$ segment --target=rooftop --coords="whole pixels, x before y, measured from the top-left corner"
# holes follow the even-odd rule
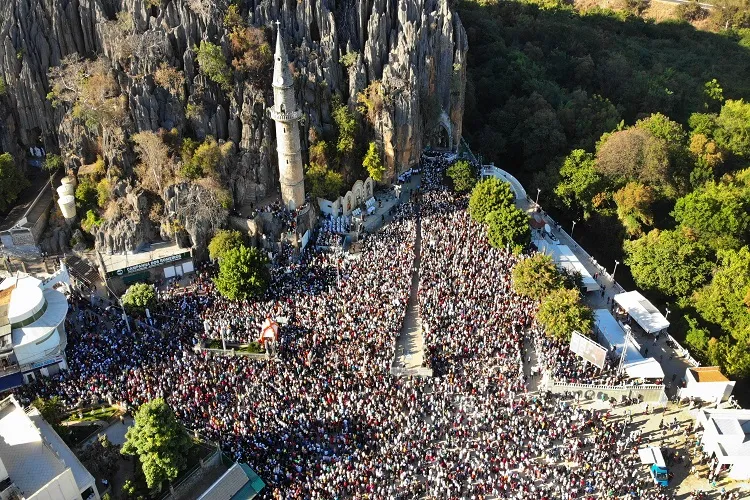
[[[155,244],[150,245],[149,249],[141,252],[106,255],[102,254],[101,256],[107,273],[120,270],[126,270],[130,272],[129,268],[150,262],[156,260],[177,255],[179,255],[184,252],[189,252],[190,248],[181,248],[176,243],[168,242]]]
[[[50,447],[43,439],[42,431],[37,427],[31,417],[24,412],[10,397],[1,402],[0,417],[0,456],[10,477],[26,497],[30,496],[66,469],[65,465]],[[48,437],[45,432],[44,438]]]
[[[249,500],[253,498],[264,488],[265,484],[257,474],[245,464],[235,463],[213,484],[197,499],[200,500]]]
[[[37,341],[48,334],[65,320],[68,309],[67,299],[63,293],[57,290],[51,288],[44,290],[43,295],[46,300],[47,307],[43,315],[32,323],[21,328],[17,328],[12,331],[14,346],[26,344]]]
[[[701,383],[706,382],[727,382],[730,380],[722,374],[719,367],[695,367],[689,369],[697,382]]]

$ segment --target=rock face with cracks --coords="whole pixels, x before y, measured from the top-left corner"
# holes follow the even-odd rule
[[[233,158],[221,167],[221,180],[236,205],[256,203],[278,192],[278,181],[273,128],[267,112],[273,98],[268,85],[247,81],[234,71],[231,88],[223,89],[199,72],[194,49],[203,40],[218,44],[231,62],[228,31],[223,21],[229,2],[223,0],[9,0],[0,3],[0,74],[9,90],[0,99],[4,116],[0,121],[0,148],[21,158],[30,146],[44,145],[47,151],[60,150],[69,165],[91,163],[98,154],[137,190],[132,172],[138,160],[129,137],[143,130],[173,129],[199,140],[209,135],[235,144]],[[275,0],[246,0],[237,2],[246,23],[264,29],[270,42],[278,19],[295,73],[297,100],[305,116],[302,126],[303,150],[307,151],[310,128],[321,134],[335,130],[330,108],[334,95],[339,95],[354,110],[358,95],[373,82],[380,81],[383,104],[369,120],[358,117],[366,139],[379,143],[388,177],[415,164],[426,144],[457,144],[460,139],[464,101],[467,41],[459,16],[448,7],[448,0],[309,0],[294,2]],[[107,59],[127,116],[116,128],[93,133],[46,97],[51,89],[47,71],[69,55]],[[116,252],[132,248],[163,233],[146,214],[136,220],[129,216],[100,225],[94,239],[103,250]],[[185,73],[184,89],[176,95],[155,84],[153,74],[163,62]],[[128,54],[124,54],[123,33],[113,28],[119,12],[129,14]],[[175,189],[157,194],[167,206]],[[187,105],[198,106],[202,112],[186,117]],[[196,228],[214,224],[192,221]]]

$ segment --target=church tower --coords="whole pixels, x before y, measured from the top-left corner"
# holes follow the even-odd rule
[[[293,210],[304,204],[305,199],[303,169],[299,132],[299,121],[302,114],[296,103],[294,91],[294,80],[289,68],[288,59],[285,51],[279,22],[277,21],[277,36],[274,60],[273,87],[274,103],[269,116],[275,121],[278,161],[282,201],[286,207]]]

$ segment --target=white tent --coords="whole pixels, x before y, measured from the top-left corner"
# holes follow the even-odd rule
[[[661,467],[667,467],[660,448],[656,447],[639,448],[638,450],[639,456],[642,464],[650,465],[655,464]]]
[[[668,328],[670,324],[667,320],[651,303],[637,291],[632,291],[615,295],[614,299],[628,314],[632,318],[648,333],[658,333]]]
[[[553,244],[544,239],[536,239],[533,242],[540,252],[551,256],[555,264],[570,271],[581,273],[583,284],[587,291],[599,290],[599,285],[569,247],[565,245]]]
[[[627,348],[623,368],[629,378],[658,379],[664,379],[664,372],[659,362],[652,358],[644,358],[640,352],[640,346],[632,337],[627,340]],[[626,334],[621,325],[606,309],[595,309],[594,314],[596,328],[603,344],[611,349],[614,345],[616,356],[621,356],[626,342]]]

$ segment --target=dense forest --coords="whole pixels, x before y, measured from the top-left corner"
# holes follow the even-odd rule
[[[540,188],[540,204],[568,227],[576,220],[575,236],[610,272],[616,258],[628,266],[618,268],[617,279],[627,287],[637,286],[664,310],[670,308],[671,333],[685,342],[701,362],[720,365],[730,376],[750,376],[750,168],[750,18],[742,4],[710,13],[716,32],[698,30],[685,21],[653,22],[638,17],[637,1],[631,12],[593,8],[584,12],[557,1],[498,2],[486,0],[461,2],[457,5],[469,38],[469,70],[466,95],[465,134],[474,149],[491,162],[516,174],[534,194]]]

